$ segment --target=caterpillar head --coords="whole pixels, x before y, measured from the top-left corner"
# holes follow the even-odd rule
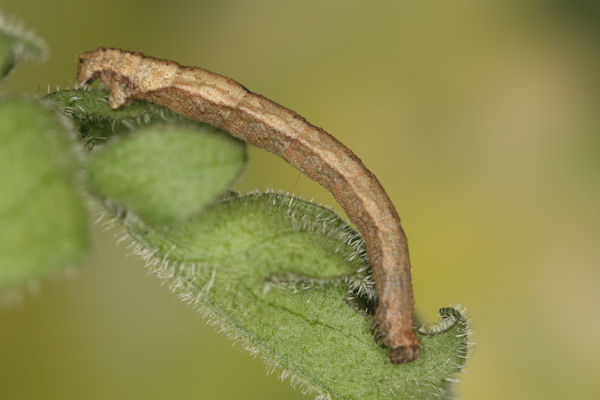
[[[118,108],[126,104],[133,98],[134,86],[130,78],[132,76],[130,72],[131,64],[135,65],[135,58],[141,58],[141,55],[116,49],[109,49],[101,47],[98,50],[81,53],[78,58],[78,82],[87,83],[99,78],[110,89],[109,104],[111,108]]]

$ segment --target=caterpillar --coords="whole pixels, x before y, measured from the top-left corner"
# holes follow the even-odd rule
[[[81,83],[99,79],[110,88],[109,102],[110,108],[118,108],[135,99],[141,99],[165,106],[189,118],[213,125],[240,139],[277,155],[331,192],[363,236],[379,299],[373,323],[371,328],[376,340],[389,350],[390,363],[399,364],[414,361],[419,355],[419,343],[414,330],[414,305],[407,240],[395,208],[379,181],[365,166],[359,158],[340,142],[322,129],[311,124],[294,112],[258,94],[253,93],[232,79],[200,68],[183,66],[171,61],[147,57],[140,53],[102,47],[95,51],[79,54],[78,79]]]

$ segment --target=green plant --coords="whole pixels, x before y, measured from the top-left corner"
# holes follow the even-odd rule
[[[386,362],[386,352],[374,342],[369,329],[376,299],[362,238],[331,210],[291,195],[270,192],[241,195],[229,190],[246,163],[245,144],[208,125],[194,122],[154,104],[138,101],[115,111],[109,108],[105,88],[79,88],[54,92],[39,100],[7,98],[0,101],[0,188],[0,290],[6,291],[83,260],[89,244],[86,198],[107,217],[123,226],[135,252],[144,258],[151,269],[185,300],[252,353],[261,355],[270,367],[281,369],[283,376],[324,398],[355,399],[451,398],[453,376],[464,367],[467,351],[469,328],[462,312],[453,308],[440,309],[441,319],[435,326],[419,328],[422,356],[414,363],[398,366]],[[5,76],[17,62],[28,57],[37,58],[45,52],[37,40],[2,25],[0,32],[0,70]]]

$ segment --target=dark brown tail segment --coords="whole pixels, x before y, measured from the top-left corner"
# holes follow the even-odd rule
[[[408,363],[413,361],[417,359],[420,353],[418,343],[417,345],[398,347],[390,349],[389,356],[390,362],[393,364],[399,364]]]

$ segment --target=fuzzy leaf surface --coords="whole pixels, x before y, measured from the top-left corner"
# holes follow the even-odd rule
[[[146,258],[153,271],[179,293],[183,300],[193,305],[252,353],[261,355],[269,365],[283,369],[283,374],[328,399],[417,399],[450,398],[452,377],[464,364],[468,327],[462,315],[454,309],[443,309],[441,324],[421,333],[422,355],[415,363],[399,366],[388,363],[387,351],[376,344],[369,330],[372,319],[375,293],[363,242],[360,236],[334,213],[324,207],[288,196],[270,193],[218,198],[230,185],[230,179],[220,179],[221,185],[214,185],[216,173],[203,174],[199,169],[211,167],[211,162],[192,161],[196,155],[213,159],[214,155],[204,153],[192,143],[177,145],[178,138],[158,128],[145,128],[140,132],[131,130],[149,123],[158,112],[170,119],[171,112],[149,103],[137,102],[118,110],[110,110],[102,98],[107,92],[86,90],[92,97],[64,97],[67,115],[98,128],[107,137],[117,132],[122,137],[91,155],[88,171],[92,191],[125,227],[134,240],[137,252]],[[112,127],[100,121],[121,112],[128,126],[118,124]],[[203,197],[195,188],[211,187],[209,196]],[[138,107],[148,107],[135,117]]]
[[[86,254],[89,242],[85,207],[77,187],[76,174],[80,166],[74,150],[74,143],[68,137],[66,127],[54,111],[43,105],[32,101],[18,100],[5,100],[0,103],[0,291],[21,284],[55,270],[78,263]]]
[[[194,124],[196,125],[154,125],[137,130],[126,136],[118,138],[100,150],[91,154],[89,160],[89,185],[99,197],[108,199],[130,209],[135,209],[140,217],[152,224],[181,219],[201,210],[229,187],[239,174],[246,161],[245,146],[221,131],[208,125]]]
[[[360,310],[349,305],[348,296],[362,298],[357,304],[368,304],[368,296],[373,291],[366,261],[363,243],[358,234],[329,209],[279,194],[253,194],[231,199],[211,206],[189,220],[153,226],[147,225],[132,213],[119,212],[122,223],[135,239],[138,252],[146,258],[156,274],[169,282],[172,289],[180,293],[180,297],[197,308],[251,352],[262,356],[268,364],[283,369],[282,377],[288,376],[315,392],[334,399],[412,399],[451,398],[451,378],[464,364],[468,327],[462,315],[453,309],[443,309],[441,325],[421,333],[422,356],[415,362],[405,365],[393,365],[388,362],[387,351],[376,344],[369,329],[372,319],[372,309],[368,306]]]
[[[122,135],[150,125],[168,123],[196,125],[200,127],[205,125],[190,120],[173,112],[167,108],[143,101],[138,100],[118,109],[111,109],[108,104],[108,90],[101,88],[80,88],[82,89],[62,90],[48,94],[45,98],[54,103],[78,126],[81,136],[90,148],[105,141],[115,135]]]

